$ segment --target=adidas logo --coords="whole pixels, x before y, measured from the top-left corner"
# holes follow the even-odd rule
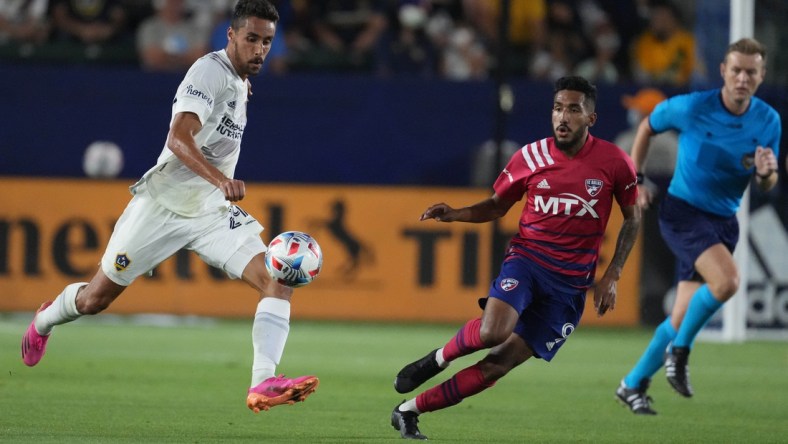
[[[542,189],[549,189],[551,188],[546,179],[542,179],[537,185],[537,188]]]
[[[547,351],[552,351],[553,348],[558,344],[564,340],[563,338],[557,338],[553,341],[549,341],[545,343],[546,347],[549,350]]]

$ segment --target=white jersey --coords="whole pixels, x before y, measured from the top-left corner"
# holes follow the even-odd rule
[[[171,125],[177,113],[191,112],[197,115],[202,125],[201,129],[195,136],[195,140],[207,160],[229,178],[233,178],[240,151],[241,138],[247,121],[246,110],[248,91],[248,81],[242,80],[232,65],[224,49],[204,55],[192,65],[179,86],[173,101]],[[193,217],[219,210],[226,211],[229,205],[221,191],[187,167],[165,144],[155,166],[146,173],[130,190],[134,195],[144,186],[158,203],[169,210],[182,216]]]

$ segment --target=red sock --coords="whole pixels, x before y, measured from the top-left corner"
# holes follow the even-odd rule
[[[458,404],[465,398],[472,396],[494,385],[496,381],[489,382],[485,381],[479,363],[459,371],[450,379],[438,385],[427,390],[416,397],[416,406],[420,412],[428,412],[438,410]]]
[[[486,348],[482,342],[480,334],[481,322],[481,317],[467,322],[457,333],[443,348],[443,356],[446,361],[450,361],[482,349]]]

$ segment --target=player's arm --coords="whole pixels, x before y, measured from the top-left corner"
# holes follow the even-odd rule
[[[600,317],[610,310],[615,308],[617,281],[620,279],[623,268],[629,254],[636,240],[641,220],[641,210],[637,204],[621,208],[624,219],[623,223],[619,232],[613,257],[601,279],[597,281],[594,292],[594,302],[597,313]]]
[[[633,143],[631,153],[631,157],[636,171],[639,175],[637,180],[641,181],[641,175],[643,171],[650,145],[651,138],[656,134],[651,127],[648,116],[641,121],[638,127]],[[639,197],[638,198],[638,204],[643,208],[648,208],[654,197],[654,194],[650,188],[643,183],[638,184]]]
[[[772,149],[768,147],[764,148],[765,147],[757,146],[754,158],[756,182],[760,190],[765,192],[770,190],[776,185],[778,180],[777,165],[777,159]]]
[[[445,203],[441,203],[430,206],[421,216],[420,220],[434,219],[443,222],[453,222],[457,221],[475,223],[481,223],[491,221],[504,216],[516,201],[502,198],[495,193],[492,196],[471,206],[455,209]]]
[[[243,199],[245,192],[245,186],[243,181],[228,178],[219,170],[208,162],[197,145],[194,136],[203,127],[196,114],[189,112],[181,112],[176,114],[167,137],[167,147],[189,168],[197,174],[221,190],[224,194],[226,199],[233,202]]]

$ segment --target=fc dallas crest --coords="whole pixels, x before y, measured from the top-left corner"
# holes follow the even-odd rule
[[[593,197],[597,195],[601,189],[603,185],[602,180],[596,179],[586,179],[585,182],[586,189],[589,195]]]

